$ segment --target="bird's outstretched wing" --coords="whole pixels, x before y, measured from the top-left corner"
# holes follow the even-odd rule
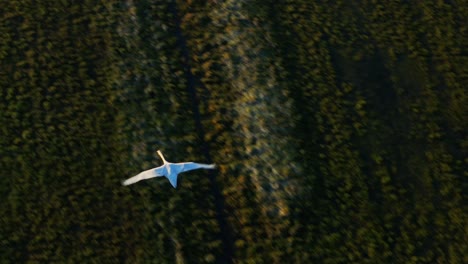
[[[167,175],[166,176],[170,182],[173,187],[176,188],[177,186],[177,180],[178,174],[184,172],[197,169],[214,169],[216,165],[212,164],[205,164],[190,162],[184,162],[182,163],[170,163]]]
[[[151,169],[142,172],[137,175],[130,178],[122,182],[122,185],[129,185],[137,182],[141,180],[147,179],[155,177],[160,176],[155,173],[155,169]]]
[[[206,164],[191,162],[185,162],[176,164],[179,165],[179,173],[180,173],[197,169],[213,169],[216,167],[215,164]]]

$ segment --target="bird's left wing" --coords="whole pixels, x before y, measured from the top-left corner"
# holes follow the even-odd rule
[[[129,185],[137,182],[142,180],[152,178],[157,176],[155,172],[155,169],[151,169],[142,172],[137,175],[130,178],[122,182],[122,185]]]

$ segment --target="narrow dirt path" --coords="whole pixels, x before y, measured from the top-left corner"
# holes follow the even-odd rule
[[[173,14],[176,27],[177,44],[182,53],[185,78],[187,79],[187,89],[192,100],[192,111],[194,115],[194,119],[198,137],[200,141],[201,150],[207,162],[212,164],[212,159],[209,151],[209,147],[206,141],[204,140],[205,134],[199,110],[199,99],[197,95],[196,86],[197,81],[196,76],[193,75],[190,69],[190,63],[191,63],[189,51],[186,44],[186,40],[181,29],[181,22],[177,7],[175,2],[172,2],[169,7],[169,11]],[[215,199],[216,218],[220,227],[220,240],[222,241],[224,254],[218,263],[233,263],[233,243],[231,233],[226,221],[224,209],[224,199],[216,181],[217,170],[209,171],[209,177],[212,188],[212,192]]]

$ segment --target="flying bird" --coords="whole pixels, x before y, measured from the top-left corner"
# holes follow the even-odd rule
[[[162,176],[166,177],[174,188],[178,187],[177,186],[177,180],[178,174],[188,171],[198,169],[215,169],[215,164],[204,164],[192,162],[172,163],[166,161],[160,150],[157,151],[164,164],[161,166],[144,171],[135,176],[128,179],[122,182],[123,185],[129,185],[138,182],[138,181]]]

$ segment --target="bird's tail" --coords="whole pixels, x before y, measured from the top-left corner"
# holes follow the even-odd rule
[[[176,188],[177,188],[177,182],[178,174],[171,174],[167,176],[166,176],[170,182],[173,187]]]

